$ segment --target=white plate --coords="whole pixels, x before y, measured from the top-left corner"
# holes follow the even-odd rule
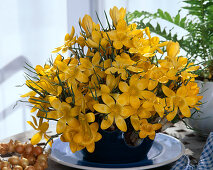
[[[69,144],[70,143],[65,142],[61,142],[60,139],[56,139],[53,144],[49,158],[58,163],[67,166],[80,169],[103,170],[103,169],[107,170],[118,169],[126,170],[147,169],[155,168],[170,164],[176,161],[177,160],[184,154],[185,150],[184,146],[180,141],[175,138],[165,134],[159,133],[158,133],[154,141],[153,145],[148,154],[148,159],[137,162],[125,164],[103,164],[91,162],[86,162],[88,161],[83,160],[82,156],[80,152],[78,152],[74,154],[70,151]]]

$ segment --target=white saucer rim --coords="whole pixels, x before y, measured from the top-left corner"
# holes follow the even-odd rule
[[[176,161],[182,156],[184,155],[185,151],[185,147],[182,142],[174,137],[171,136],[163,133],[158,133],[158,134],[166,136],[169,138],[171,138],[176,141],[181,145],[181,153],[179,155],[172,159],[165,161],[164,162],[152,165],[148,165],[136,167],[121,168],[121,167],[116,168],[112,168],[96,167],[88,166],[72,164],[67,162],[65,162],[62,160],[60,160],[56,158],[51,156],[51,153],[49,156],[50,159],[58,163],[66,166],[75,168],[79,169],[96,170],[116,170],[120,169],[125,170],[133,170],[133,169],[135,170],[140,169],[140,170],[144,169],[148,169],[161,167],[167,165],[168,165]]]

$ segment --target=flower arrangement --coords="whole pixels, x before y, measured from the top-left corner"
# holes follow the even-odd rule
[[[212,35],[213,30],[213,26],[212,22],[213,18],[212,12],[213,6],[212,0],[185,0],[181,1],[186,5],[179,10],[177,14],[173,17],[169,12],[158,9],[156,13],[152,13],[145,11],[136,11],[127,14],[129,22],[134,22],[138,24],[138,28],[144,28],[145,25],[149,27],[151,32],[155,33],[160,36],[167,40],[178,41],[180,45],[180,48],[184,50],[193,62],[199,63],[201,69],[197,70],[198,77],[195,79],[203,80],[207,80],[212,81],[213,79],[213,33]],[[158,21],[155,19],[160,19],[172,24],[172,27],[177,28],[182,28],[187,35],[181,35],[177,33],[179,32],[172,29],[167,29],[165,25],[160,24],[162,23],[157,23],[156,26],[152,24],[153,20]],[[183,9],[187,11],[187,15],[181,18],[181,13]]]
[[[32,77],[27,76],[26,85],[32,90],[21,97],[29,97],[28,101],[33,105],[31,112],[36,112],[36,116],[33,116],[33,122],[27,121],[38,132],[32,137],[31,142],[33,145],[38,143],[43,137],[51,144],[53,137],[58,137],[65,142],[69,142],[71,151],[75,152],[86,148],[88,152],[93,152],[95,148],[95,142],[101,140],[102,136],[99,132],[99,129],[106,130],[113,130],[118,129],[125,133],[132,133],[137,134],[138,138],[147,138],[154,139],[156,131],[158,131],[168,123],[173,123],[191,115],[190,108],[196,108],[200,103],[199,89],[194,79],[197,75],[193,74],[199,67],[190,62],[186,57],[178,56],[179,50],[179,43],[170,41],[168,42],[161,42],[158,36],[151,37],[148,26],[140,31],[135,23],[128,25],[125,20],[126,10],[122,8],[113,7],[110,11],[110,16],[112,20],[112,25],[109,24],[109,20],[107,18],[108,26],[106,29],[92,21],[91,17],[87,15],[78,21],[81,29],[80,37],[76,37],[74,26],[71,33],[65,35],[64,45],[57,48],[52,52],[58,54],[54,61],[50,61],[50,64],[45,64],[44,67],[38,65],[34,68],[29,65],[29,69],[36,75]],[[56,135],[49,136],[45,133],[48,130],[50,121],[56,121]],[[62,53],[70,53],[70,57],[65,58]],[[166,47],[167,56],[163,55]],[[40,120],[37,124],[36,117]]]

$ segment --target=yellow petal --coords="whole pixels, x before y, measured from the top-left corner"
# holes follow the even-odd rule
[[[63,62],[57,60],[56,59],[55,64],[59,69],[61,71],[66,71],[67,67],[68,68],[67,64],[66,64]]]
[[[73,140],[75,143],[79,144],[83,142],[83,134],[81,133],[76,133],[78,134],[74,135]]]
[[[97,133],[95,138],[95,142],[99,141],[102,137],[103,136],[99,133]]]
[[[72,128],[76,128],[74,129],[79,128],[80,125],[78,120],[75,118],[71,119],[68,123],[67,121],[68,125]]]
[[[68,32],[65,36],[64,41],[68,41],[70,38],[70,36]]]
[[[114,41],[113,43],[113,47],[116,49],[120,49],[124,46],[123,45],[120,41]]]
[[[92,68],[92,64],[91,63],[88,59],[89,58],[80,58],[81,67],[82,66],[85,68],[91,69]]]
[[[82,26],[85,31],[88,37],[89,36],[90,36],[92,32],[93,27],[93,23],[92,19],[89,15],[85,15],[82,20]]]
[[[73,117],[74,117],[80,114],[80,107],[76,106],[72,108],[71,108],[70,112],[70,116]]]
[[[89,78],[88,80],[88,76],[80,71],[77,71],[76,76],[75,74],[75,78],[79,81],[84,83],[88,82]]]
[[[47,122],[46,122],[42,123],[42,125],[38,128],[42,131],[41,132],[45,133],[49,127],[49,123]]]
[[[71,103],[72,101],[72,97],[67,97],[66,100],[67,103]]]
[[[101,92],[104,93],[108,93],[109,95],[110,91],[110,88],[109,87],[105,85],[101,85]]]
[[[128,77],[127,71],[124,69],[119,69],[118,72],[118,74],[121,74],[121,78],[122,80],[126,80]]]
[[[139,133],[139,137],[142,138],[146,138],[147,137],[147,133],[146,132],[141,130]]]
[[[144,98],[149,100],[155,98],[155,94],[149,91],[148,91],[144,90],[146,91],[141,91],[139,95],[141,99],[142,98],[143,99]]]
[[[34,124],[30,121],[27,121],[28,124],[32,126],[36,131],[37,129]]]
[[[37,126],[38,126],[36,118],[33,116],[32,116],[34,124]]]
[[[70,149],[72,152],[73,153],[75,153],[77,150],[77,144],[73,142],[71,142],[69,143]]]
[[[182,114],[186,117],[190,117],[191,115],[191,113],[189,107],[185,104],[181,105],[180,104],[179,108]]]
[[[140,110],[139,108],[138,115],[139,117],[143,119],[145,118],[149,118],[153,115],[150,113],[151,112],[143,108],[141,108]]]
[[[117,72],[117,68],[113,67],[108,68],[105,72],[107,74],[111,74]]]
[[[129,87],[127,83],[122,81],[119,83],[119,89],[123,92],[127,92],[129,89]]]
[[[52,53],[56,53],[60,51],[61,49],[61,47],[57,47],[59,48],[54,48],[56,49],[52,51]]]
[[[26,97],[35,96],[36,94],[36,92],[35,91],[31,91],[23,95],[20,96],[22,97]]]
[[[95,110],[101,113],[109,113],[110,111],[110,109],[107,105],[103,104],[95,104],[93,107]]]
[[[189,96],[191,97],[187,97],[185,98],[187,105],[191,106],[196,104],[198,101],[197,95],[196,97]]]
[[[123,93],[120,95],[119,96],[117,100],[117,104],[118,103],[122,105],[126,105],[129,104],[129,95],[125,94],[127,93]]]
[[[89,47],[95,48],[99,48],[99,44],[94,41],[90,39],[87,39],[86,42],[87,43]]]
[[[172,58],[175,57],[176,57],[179,52],[179,43],[177,42],[168,41],[170,42],[167,44],[167,50],[166,48],[167,52],[167,55]]]
[[[94,113],[91,112],[86,114],[86,118],[89,123],[92,122],[96,121],[95,120],[95,116]]]
[[[167,83],[168,82],[168,78],[165,76],[163,76],[157,80],[161,83]],[[169,79],[173,79],[172,80],[176,78],[173,78],[175,75],[174,76]],[[175,74],[176,74],[176,73],[175,72]]]
[[[90,124],[90,128],[93,133],[96,133],[98,131],[99,125],[97,122],[93,122],[95,123]]]
[[[116,125],[121,131],[126,132],[127,130],[127,126],[125,121],[124,118],[118,115],[115,117],[115,121]]]
[[[50,140],[50,137],[48,135],[44,134],[44,139],[45,137],[46,143],[47,141],[50,146],[51,148],[52,146],[53,140]],[[48,142],[48,141],[49,141],[50,142]]]
[[[109,114],[102,120],[101,125],[101,129],[105,130],[105,129],[109,128],[112,124],[114,120],[114,116],[111,114]]]
[[[147,119],[141,119],[140,121],[142,125],[144,124],[148,124],[148,123]]]
[[[163,85],[162,88],[162,89],[164,93],[167,97],[171,97],[175,96],[175,92],[170,89],[167,87]]]
[[[115,78],[112,74],[108,74],[106,78],[106,83],[107,87],[111,90],[114,88],[116,88],[117,84],[118,80],[117,82],[117,78],[116,80]]]
[[[108,59],[103,61],[103,66],[104,68],[108,68],[111,67],[111,63],[112,63],[111,59]]]
[[[152,126],[154,130],[157,130],[161,128],[162,126],[162,124],[158,123],[156,124],[155,124]]]
[[[62,91],[62,87],[60,86],[58,86],[57,89],[57,96],[59,96],[60,95]]]
[[[73,39],[75,33],[75,29],[72,25],[72,29],[70,35],[70,39]]]
[[[71,106],[67,103],[66,102],[62,102],[60,106],[60,111],[64,112],[62,113],[64,114],[69,112],[71,108]]]
[[[142,108],[152,108],[153,104],[151,101],[145,101],[142,106],[144,107]]]
[[[47,113],[47,118],[54,119],[58,119],[63,115],[58,113],[60,112],[55,111],[51,111]]]
[[[67,47],[63,47],[62,49],[62,53],[66,53],[68,49]]]
[[[57,121],[56,131],[58,134],[63,133],[66,128],[66,120],[64,116],[63,118],[59,119],[58,123]]]
[[[134,114],[136,112],[132,110],[136,110],[132,107],[130,106],[124,106],[123,108],[123,112],[121,114],[123,115],[121,116],[128,117]]]
[[[87,146],[86,147],[87,151],[91,153],[94,152],[95,148],[95,143],[93,143]]]
[[[133,74],[135,75],[132,75],[129,81],[130,86],[132,86],[136,85],[136,83],[139,79],[139,75],[137,74]]]
[[[187,90],[185,86],[180,86],[182,87],[178,88],[177,93],[176,93],[178,96],[185,97],[187,93]]]
[[[49,100],[50,103],[53,108],[58,109],[59,108],[61,104],[60,100],[54,97],[50,97]]]
[[[142,79],[138,81],[137,82],[136,86],[137,86],[139,90],[145,90],[143,89],[147,88],[149,80],[148,82],[148,79]]]
[[[168,121],[169,121],[173,120],[177,113],[177,107],[175,107],[174,111],[169,113],[166,117]]]
[[[152,91],[150,90],[156,89],[154,88],[158,85],[158,81],[154,80],[150,80],[149,79],[148,90]]]
[[[131,123],[135,130],[138,131],[140,128],[140,122],[138,116],[134,115],[136,116],[132,116],[130,117]]]
[[[92,59],[92,64],[94,65],[98,65],[100,61],[101,57],[99,52],[96,52]]]
[[[154,133],[153,131],[154,134],[150,135],[149,136],[150,139],[153,140],[154,140],[155,136],[155,131]]]
[[[103,94],[102,97],[103,102],[108,106],[111,107],[116,104],[115,103],[115,102],[113,98],[107,94]]]
[[[32,113],[36,111],[37,109],[38,108],[33,107],[30,112]]]
[[[132,41],[129,39],[124,39],[123,41],[122,39],[122,44],[128,48],[134,47],[133,46]]]
[[[140,104],[140,101],[138,97],[136,96],[130,96],[130,102],[131,106],[135,108],[139,108]]]
[[[156,111],[162,119],[163,115],[164,117],[164,109],[162,105],[160,104],[154,104],[154,107]]]
[[[34,145],[38,144],[42,138],[42,133],[40,132],[36,133],[31,139],[31,144]]]

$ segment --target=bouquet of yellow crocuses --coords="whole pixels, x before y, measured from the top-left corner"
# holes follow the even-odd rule
[[[61,141],[69,142],[71,151],[75,152],[85,148],[90,152],[93,152],[95,148],[95,142],[101,140],[102,136],[99,132],[99,129],[106,130],[113,130],[118,129],[125,133],[132,133],[137,134],[139,138],[147,138],[154,139],[156,131],[158,131],[168,122],[175,122],[191,116],[190,109],[200,105],[199,101],[202,97],[198,95],[199,89],[195,81],[196,75],[192,73],[200,67],[190,63],[186,57],[179,56],[179,44],[176,42],[161,42],[158,36],[151,37],[148,26],[140,31],[135,24],[128,25],[125,19],[126,11],[124,8],[119,9],[115,7],[109,11],[112,22],[111,26],[107,18],[108,27],[106,29],[95,23],[90,16],[86,15],[78,21],[81,29],[80,36],[75,36],[75,30],[73,26],[71,33],[65,35],[64,45],[57,48],[52,52],[58,54],[54,61],[50,61],[50,64],[45,64],[44,67],[37,65],[35,68],[29,67],[35,76],[27,78],[26,84],[32,91],[21,97],[29,97],[28,101],[33,105],[31,112],[36,112],[36,117],[33,116],[33,121],[27,121],[31,126],[38,131],[31,139],[32,144],[37,144],[43,137],[50,143],[54,137],[60,136]],[[48,130],[50,121],[57,121],[56,128],[56,135],[49,136],[45,133]],[[70,57],[65,58],[62,54],[69,51]]]

